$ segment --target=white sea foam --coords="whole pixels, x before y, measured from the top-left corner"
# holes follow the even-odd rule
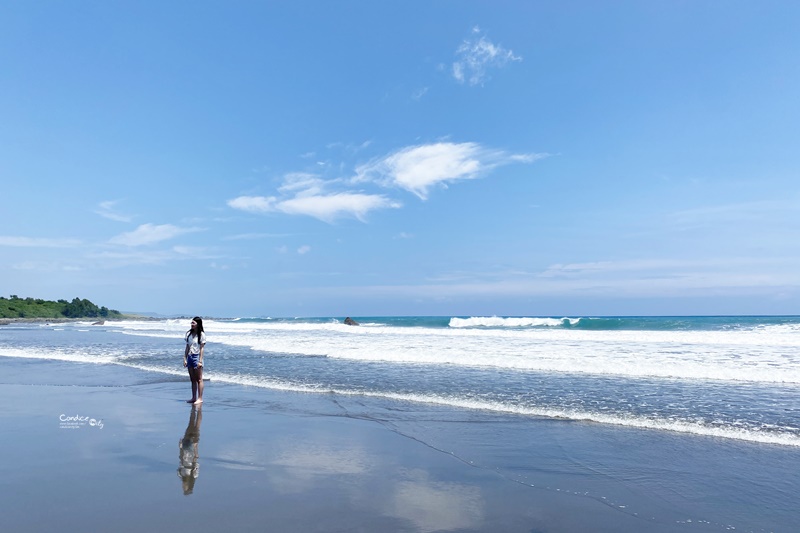
[[[455,317],[450,319],[449,326],[455,328],[478,327],[554,327],[563,326],[566,322],[573,326],[580,322],[581,318],[544,318],[512,317],[506,318],[494,316],[492,317],[473,317],[464,319]]]
[[[661,430],[745,441],[800,447],[800,439],[792,426],[773,427],[771,432],[727,426],[716,426],[684,420],[600,413],[566,408],[541,408],[430,393],[398,393],[386,391],[366,391],[346,388],[298,384],[265,376],[208,371],[205,375],[214,381],[286,391],[309,393],[332,393],[341,395],[371,397],[399,401],[440,405],[456,408],[560,419],[586,421],[645,429]],[[539,352],[539,357],[518,358],[524,368],[576,372],[583,366],[594,372],[633,375],[653,375],[667,359],[662,353],[658,363],[648,362],[640,363],[643,368],[637,368],[634,359],[624,353],[622,359],[613,357],[616,353],[597,355],[596,348],[576,354],[574,360],[568,360],[566,352],[575,351],[575,345],[564,347],[560,356],[546,360],[545,352]],[[20,358],[45,359],[94,364],[114,364],[167,375],[186,376],[183,369],[133,361],[129,353],[100,347],[92,347],[73,350],[61,348],[43,349],[0,347],[0,356]],[[773,370],[767,365],[761,368],[754,366],[749,369],[743,367],[733,368],[727,378],[747,381],[778,380],[771,372],[786,372],[786,367]],[[686,376],[713,374],[714,379],[725,379],[724,369],[717,367],[703,367],[700,360],[694,360],[691,365],[679,355],[673,372]],[[423,341],[400,358],[427,360],[424,354],[432,348]],[[497,344],[492,336],[469,336],[469,346],[477,339],[485,338],[486,343],[471,353],[478,358],[485,348],[489,350]],[[342,335],[353,353],[361,353],[352,346],[353,338],[375,339],[369,334],[360,333],[357,337]],[[448,359],[443,346],[437,345],[440,354],[434,359],[437,363]],[[465,344],[455,347],[455,358],[464,357]],[[279,335],[265,340],[278,344],[288,341]],[[365,360],[381,360],[378,356],[366,354]],[[251,332],[247,343],[254,343],[258,338]],[[396,349],[401,339],[394,339],[389,342]],[[228,339],[231,345],[240,339],[239,335]],[[293,334],[287,339],[294,339],[296,354],[298,341]],[[310,341],[309,337],[301,337],[299,344]],[[790,379],[797,379],[795,368],[790,374]],[[692,357],[703,352],[689,352]],[[672,375],[672,371],[666,370],[663,375]],[[387,360],[397,360],[396,354]],[[311,352],[319,347],[311,345]],[[604,366],[617,364],[616,368]]]
[[[431,404],[462,409],[486,411],[537,417],[600,423],[642,429],[669,431],[704,436],[787,446],[800,447],[800,437],[787,433],[760,431],[727,427],[716,427],[684,421],[628,416],[608,415],[568,409],[534,408],[504,404],[497,402],[484,401],[428,394],[414,394],[383,392],[361,391],[339,388],[317,387],[293,384],[283,381],[256,376],[215,373],[209,375],[214,381],[291,392],[368,397],[423,404]]]
[[[436,404],[474,410],[481,410],[550,418],[593,422],[644,429],[651,429],[755,442],[800,447],[800,437],[784,433],[774,433],[724,427],[712,427],[690,422],[609,415],[565,409],[540,409],[509,405],[499,403],[446,397],[402,394],[372,394],[354,393],[358,395],[387,397],[396,400]]]
[[[599,423],[640,429],[668,431],[695,435],[787,446],[800,447],[800,437],[789,433],[761,431],[741,428],[717,427],[685,421],[602,414],[570,409],[532,408],[501,403],[430,394],[415,394],[351,390],[351,389],[301,385],[266,377],[250,375],[238,375],[210,372],[205,375],[215,382],[242,385],[289,392],[367,397],[386,399],[395,401],[437,405],[461,409],[476,410],[537,417]],[[138,364],[125,366],[173,375],[184,375],[184,372],[168,370]],[[790,430],[794,428],[782,428]]]
[[[102,364],[108,364],[116,362],[113,354],[103,353],[91,353],[61,349],[49,349],[45,351],[40,349],[0,347],[0,356],[6,357],[19,358],[54,360],[83,363]]]
[[[552,372],[619,376],[796,384],[800,383],[800,331],[794,328],[762,328],[753,330],[697,331],[576,330],[557,328],[523,329],[437,328],[380,326],[354,327],[335,322],[252,322],[206,321],[209,346],[217,343],[273,353],[319,356],[368,362],[405,363],[499,368],[514,371]],[[160,322],[121,323],[120,329],[128,334],[181,338],[186,328],[185,320]]]

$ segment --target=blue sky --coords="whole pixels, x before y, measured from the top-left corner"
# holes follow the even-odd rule
[[[285,2],[5,2],[0,5],[0,167],[3,224],[0,228],[0,293],[51,299],[82,297],[124,311],[233,316],[797,314],[800,307],[800,2],[679,1],[627,2],[321,1]]]

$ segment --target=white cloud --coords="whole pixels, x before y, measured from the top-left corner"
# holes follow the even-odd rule
[[[669,220],[675,225],[689,228],[699,226],[717,223],[725,223],[754,221],[763,220],[766,216],[775,215],[781,213],[795,217],[798,210],[798,203],[792,200],[787,201],[757,201],[723,205],[715,205],[679,211],[669,214]]]
[[[303,245],[297,249],[297,253],[301,255],[303,255],[311,251],[311,247],[307,245]]]
[[[357,193],[338,193],[329,195],[311,196],[300,196],[280,202],[277,207],[279,211],[287,214],[306,215],[314,217],[327,222],[331,222],[342,216],[352,216],[363,221],[365,216],[372,210],[386,208],[399,208],[400,204],[380,195]]]
[[[437,184],[445,185],[458,180],[473,179],[500,165],[516,162],[531,162],[546,156],[548,154],[528,154],[516,155],[497,150],[491,150],[483,147],[476,143],[456,143],[442,142],[438,143],[406,147],[383,158],[372,161],[357,168],[355,182],[374,181],[385,186],[393,185],[408,190],[423,200],[427,198],[429,188]]]
[[[248,212],[257,213],[263,213],[275,211],[276,197],[252,196],[241,196],[226,202],[232,208]]]
[[[401,207],[400,203],[393,201],[382,195],[347,191],[328,194],[325,190],[341,180],[324,180],[312,173],[290,173],[284,176],[284,183],[277,189],[287,197],[283,198],[258,196],[241,196],[226,202],[232,208],[253,213],[278,212],[293,215],[305,215],[314,217],[329,223],[343,216],[351,216],[363,221],[369,212],[378,209]]]
[[[355,146],[348,147],[349,150],[353,152],[358,152],[369,147],[372,143],[372,140],[367,140],[358,145],[353,145]]]
[[[0,246],[21,247],[50,248],[69,248],[76,247],[81,245],[81,241],[73,239],[60,239],[36,238],[13,236],[0,236]]]
[[[205,257],[208,255],[208,251],[203,247],[180,245],[172,246],[172,250],[177,254],[182,256],[201,257]]]
[[[255,240],[269,238],[273,238],[286,237],[290,234],[281,234],[259,233],[246,233],[244,234],[240,234],[223,237],[222,240],[230,241],[245,240]]]
[[[412,99],[417,101],[419,100],[428,92],[429,88],[427,87],[422,87],[412,93]]]
[[[765,299],[796,298],[800,291],[800,261],[795,258],[765,258],[729,257],[703,260],[645,259],[623,261],[604,261],[553,265],[542,271],[510,271],[460,272],[419,284],[342,286],[326,288],[314,287],[314,296],[338,297],[358,291],[373,298],[418,298],[422,300],[448,299],[470,297],[538,297],[624,299],[655,298],[673,299],[682,297],[725,296],[744,296]]]
[[[111,239],[109,243],[127,246],[140,246],[152,244],[171,239],[190,232],[199,231],[199,228],[182,228],[169,224],[158,225],[150,224],[142,224],[134,231],[121,234]]]
[[[548,157],[552,154],[544,153],[532,153],[530,154],[513,154],[508,156],[508,162],[531,163]]]
[[[488,78],[487,70],[491,68],[502,68],[510,62],[523,60],[520,56],[515,56],[513,52],[491,42],[483,36],[466,39],[456,51],[457,60],[453,63],[452,72],[455,79],[460,83],[467,83],[472,86],[483,84]],[[476,27],[472,33],[479,34],[480,30]]]
[[[145,251],[137,250],[121,252],[107,251],[87,255],[88,258],[93,260],[98,264],[107,268],[121,267],[125,266],[146,264],[151,265],[162,264],[180,258],[186,259],[189,256],[184,256],[168,250],[149,250]]]
[[[279,191],[283,192],[302,191],[310,195],[315,194],[319,194],[323,189],[325,185],[325,181],[321,179],[315,174],[298,172],[285,174],[283,185],[279,186]]]
[[[359,144],[357,144],[350,142],[346,143],[342,142],[333,142],[326,145],[326,148],[330,150],[340,150],[351,153],[356,153],[368,147],[372,144],[372,140],[367,140]]]
[[[499,150],[488,149],[476,143],[462,143],[440,142],[407,147],[357,167],[352,178],[323,179],[318,174],[299,172],[286,174],[276,196],[240,196],[226,202],[231,208],[252,213],[279,213],[311,216],[330,223],[339,218],[348,216],[363,221],[370,212],[378,209],[399,208],[402,204],[383,195],[343,189],[353,185],[369,183],[385,187],[396,187],[408,190],[423,200],[427,198],[429,189],[436,185],[445,186],[450,182],[478,177],[498,166],[513,163],[530,163],[549,154],[512,154]]]
[[[175,261],[196,260],[213,260],[222,258],[205,248],[181,245],[177,245],[170,248],[155,249],[151,248],[131,248],[108,250],[87,254],[87,258],[91,260],[93,267],[116,268],[132,265],[159,265]]]
[[[120,222],[130,222],[133,217],[116,212],[114,208],[118,202],[116,201],[105,201],[98,204],[98,209],[93,212],[105,218]]]
[[[25,262],[16,263],[11,265],[11,269],[26,271],[52,272],[57,271],[79,271],[83,269],[74,265],[64,265],[57,262],[37,261],[23,261]]]

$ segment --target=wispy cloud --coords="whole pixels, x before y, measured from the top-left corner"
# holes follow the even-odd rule
[[[16,236],[0,236],[0,246],[19,247],[42,248],[71,248],[81,246],[81,241],[74,239],[62,239],[36,238]]]
[[[130,222],[133,218],[132,216],[123,214],[116,211],[115,207],[118,201],[104,201],[99,204],[97,209],[94,212],[102,217],[119,222]]]
[[[389,285],[359,286],[358,292],[376,297],[396,298],[409,297],[425,299],[474,297],[479,296],[527,297],[548,296],[594,298],[665,298],[733,295],[747,295],[765,298],[777,298],[800,291],[800,265],[795,258],[737,258],[684,261],[677,260],[645,259],[629,261],[604,261],[575,264],[553,265],[542,272],[460,272],[440,276],[426,283]],[[319,295],[326,291],[328,296],[350,294],[356,289],[353,285],[327,288],[314,287],[315,294]]]
[[[321,220],[329,222],[343,215],[350,215],[363,221],[369,212],[377,209],[401,207],[399,203],[392,201],[381,195],[357,193],[336,193],[338,194],[311,196],[302,196],[287,200],[280,203],[280,211],[289,214],[301,214],[313,216]]]
[[[693,227],[716,223],[724,223],[762,220],[766,217],[772,217],[779,213],[795,215],[800,208],[800,204],[795,201],[769,201],[765,200],[732,204],[707,206],[674,212],[669,215],[669,219],[677,226],[688,227]]]
[[[23,261],[23,262],[12,264],[11,268],[16,270],[46,272],[51,272],[62,271],[64,272],[79,271],[83,268],[73,265],[67,265],[56,262],[40,261]]]
[[[364,221],[370,212],[382,209],[400,208],[403,204],[383,194],[366,192],[354,188],[367,186],[403,189],[413,193],[423,200],[427,199],[430,189],[435,186],[445,187],[452,182],[480,177],[499,166],[515,163],[529,163],[548,156],[544,153],[511,154],[506,151],[486,148],[477,143],[440,142],[406,147],[356,167],[351,178],[324,179],[318,174],[306,172],[293,172],[285,175],[276,195],[269,196],[255,195],[244,195],[228,200],[227,205],[234,209],[256,214],[275,213],[310,216],[329,223],[343,217],[351,217]]]
[[[222,240],[230,241],[247,240],[256,240],[268,238],[277,238],[288,237],[290,234],[282,234],[260,233],[246,233],[244,234],[240,234],[223,237]]]
[[[297,250],[298,255],[304,255],[311,251],[311,247],[307,245],[302,245],[304,246],[300,246]]]
[[[518,162],[531,162],[545,157],[549,154],[512,154],[499,150],[494,150],[483,147],[477,143],[457,143],[441,142],[407,147],[358,167],[353,182],[374,181],[384,186],[394,186],[407,190],[422,199],[427,199],[429,189],[436,185],[444,186],[448,183],[466,179],[474,179],[501,165]]]
[[[284,175],[282,183],[278,188],[278,196],[240,196],[227,202],[228,206],[235,209],[256,214],[275,213],[310,216],[329,223],[343,217],[353,217],[363,222],[369,213],[374,210],[401,207],[400,203],[392,200],[381,194],[371,194],[360,191],[340,190],[347,187],[341,179],[324,180],[317,174],[305,172],[294,172]],[[341,189],[336,192],[329,189]]]
[[[289,193],[297,191],[302,191],[309,195],[318,194],[322,192],[326,184],[318,175],[310,173],[303,173],[297,172],[286,174],[283,178],[283,184],[279,187],[279,191]]]
[[[146,264],[153,265],[162,264],[175,261],[219,259],[220,255],[210,252],[207,248],[182,245],[177,245],[170,248],[159,249],[143,248],[130,248],[100,251],[89,254],[86,257],[92,261],[93,267],[100,266],[107,268],[116,268],[125,266]]]
[[[489,78],[488,70],[494,68],[501,68],[514,61],[521,61],[522,57],[514,55],[513,51],[504,48],[500,45],[493,43],[481,34],[480,28],[475,27],[470,38],[464,40],[456,51],[457,60],[453,63],[452,70],[453,77],[460,83],[466,83],[472,86],[481,85]]]
[[[350,142],[336,142],[328,143],[326,146],[327,149],[331,150],[333,149],[340,150],[351,153],[357,153],[367,148],[372,144],[372,140],[367,140],[357,144]]]
[[[777,258],[728,257],[705,259],[646,259],[615,261],[605,261],[552,265],[542,272],[534,275],[534,279],[547,280],[547,286],[616,294],[642,296],[669,296],[685,291],[703,291],[769,288],[784,286],[800,286],[800,277],[796,273],[796,261]]]
[[[281,212],[286,214],[311,216],[330,223],[343,216],[351,216],[363,221],[369,212],[377,209],[401,207],[399,203],[391,200],[382,195],[346,192],[333,194],[303,194],[283,200],[279,200],[274,197],[252,196],[242,196],[229,201],[228,205],[233,208],[252,213],[258,213]]]
[[[124,233],[110,239],[110,244],[115,244],[134,247],[148,245],[172,239],[181,235],[192,232],[200,231],[200,228],[181,228],[170,224],[156,225],[147,223],[139,226],[138,228],[131,232]]]
[[[615,274],[624,275],[633,271],[643,272],[660,270],[665,271],[676,271],[690,267],[696,268],[700,267],[707,268],[711,266],[720,267],[719,261],[711,265],[708,261],[700,262],[689,262],[682,260],[649,259],[649,260],[611,261],[602,261],[581,263],[553,264],[538,275],[547,278],[586,277],[596,275],[611,275]]]
[[[230,200],[227,203],[229,207],[239,210],[252,213],[265,213],[278,211],[276,206],[278,202],[276,197],[252,196],[241,196]]]

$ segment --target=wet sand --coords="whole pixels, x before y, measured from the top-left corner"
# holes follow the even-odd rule
[[[785,474],[798,463],[797,450],[771,446],[758,446],[588,424],[494,416],[426,406],[408,406],[353,397],[291,393],[208,382],[203,408],[186,405],[188,381],[117,366],[3,358],[0,382],[0,489],[0,511],[6,531],[193,531],[524,532],[755,531],[787,531],[797,516],[773,513],[797,494],[796,474]]]

